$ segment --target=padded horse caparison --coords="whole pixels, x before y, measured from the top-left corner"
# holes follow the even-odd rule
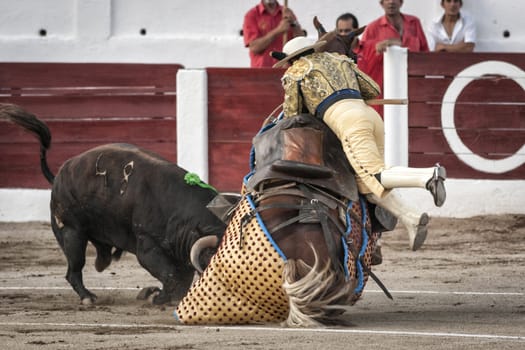
[[[271,323],[284,321],[289,313],[289,300],[283,288],[283,271],[287,258],[273,239],[256,209],[256,205],[248,193],[242,199],[237,207],[229,224],[217,252],[199,280],[194,284],[175,310],[174,315],[179,322],[186,324],[230,324]],[[360,217],[351,221],[352,228],[349,233],[347,239],[355,249],[350,249],[344,262],[348,272],[348,280],[358,284],[348,304],[352,305],[359,299],[369,276],[368,270],[371,265],[371,257],[377,236],[369,231],[370,223],[362,212],[363,207],[359,200],[352,204],[350,217]],[[366,229],[367,233],[363,233],[363,225]],[[261,205],[265,205],[263,199]]]

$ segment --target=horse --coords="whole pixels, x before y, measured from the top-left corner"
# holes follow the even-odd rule
[[[338,34],[335,30],[333,31],[327,32],[322,23],[318,20],[317,16],[314,16],[313,21],[314,28],[316,28],[318,35],[318,41],[326,41],[326,44],[323,46],[322,51],[339,53],[347,56],[351,58],[357,63],[357,55],[353,52],[352,45],[359,35],[363,33],[366,27],[367,26],[363,26],[358,28],[345,35]]]
[[[342,316],[360,297],[369,276],[374,277],[371,271],[372,255],[380,232],[385,230],[376,220],[369,203],[357,190],[354,173],[347,160],[337,137],[322,121],[309,114],[303,114],[290,118],[266,121],[258,135],[254,138],[250,161],[250,172],[244,179],[239,199],[230,206],[221,206],[221,217],[229,223],[220,246],[201,276],[175,310],[174,315],[182,324],[222,324],[279,323],[288,327],[305,327],[344,323]]]

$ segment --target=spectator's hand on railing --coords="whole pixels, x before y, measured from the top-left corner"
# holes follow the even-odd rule
[[[387,48],[388,47],[394,45],[401,46],[402,44],[401,40],[399,39],[388,39],[377,43],[376,46],[376,52],[379,54],[381,54],[385,52]]]

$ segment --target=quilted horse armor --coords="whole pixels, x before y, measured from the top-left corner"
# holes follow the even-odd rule
[[[174,316],[183,324],[238,324],[283,322],[290,312],[290,301],[283,284],[283,272],[288,259],[272,236],[272,228],[267,227],[261,215],[265,193],[275,185],[279,186],[283,183],[300,183],[312,189],[311,195],[328,204],[338,202],[336,220],[342,219],[345,257],[339,257],[344,269],[346,282],[352,285],[352,296],[347,301],[351,305],[359,298],[366,283],[371,265],[371,257],[378,234],[372,234],[366,201],[358,195],[353,175],[336,136],[321,121],[310,115],[302,115],[281,120],[272,127],[268,127],[254,138],[255,162],[255,171],[246,177],[243,195],[234,212],[217,252],[212,258],[207,268],[175,310]],[[321,198],[321,192],[328,192],[328,199]],[[282,194],[288,191],[277,189]]]

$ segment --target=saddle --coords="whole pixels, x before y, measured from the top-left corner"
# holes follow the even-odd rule
[[[253,138],[253,149],[255,153],[255,159],[252,174],[245,183],[248,190],[257,190],[261,184],[273,181],[288,181],[312,185],[326,190],[332,193],[354,201],[358,199],[358,193],[353,170],[347,161],[340,142],[336,135],[319,119],[309,114],[301,114],[294,117],[281,119],[268,129],[261,132]]]

